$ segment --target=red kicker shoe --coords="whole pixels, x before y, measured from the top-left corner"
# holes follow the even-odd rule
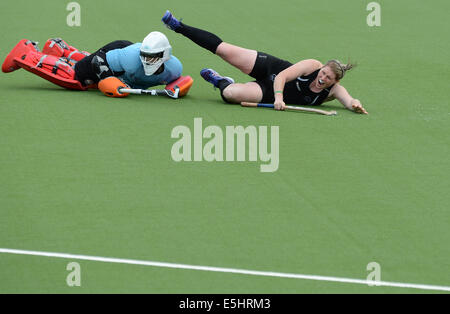
[[[19,57],[19,58],[24,56],[30,51],[39,51],[38,47],[37,46],[37,42],[34,42],[30,40],[24,39],[23,39],[15,46],[7,56],[5,60],[2,65],[2,71],[5,73],[13,72],[14,71],[20,69],[20,67],[14,60],[14,58]]]

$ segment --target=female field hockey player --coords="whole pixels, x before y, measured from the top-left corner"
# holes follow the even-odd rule
[[[189,26],[181,22],[172,15],[168,10],[163,17],[162,22],[170,29],[185,36],[198,45],[217,55],[230,64],[257,80],[246,84],[234,83],[233,79],[222,76],[212,69],[203,69],[200,73],[204,79],[220,89],[223,100],[230,103],[251,102],[273,103],[276,110],[285,110],[285,103],[303,105],[319,105],[326,101],[337,99],[348,109],[357,113],[368,114],[361,104],[359,100],[353,98],[340,83],[346,72],[353,68],[353,64],[343,64],[337,60],[330,60],[324,66],[320,61],[312,59],[303,60],[295,64],[277,58],[265,53],[243,48],[224,42],[217,36],[209,32]]]
[[[191,77],[181,77],[182,69],[182,64],[172,53],[172,49],[166,36],[159,32],[152,32],[140,43],[134,43],[124,40],[114,41],[104,46],[92,54],[80,51],[58,38],[47,40],[41,53],[36,42],[24,39],[19,42],[7,56],[2,66],[2,71],[6,73],[22,68],[46,79],[57,85],[70,89],[85,90],[98,87],[105,95],[112,97],[123,97],[129,94],[119,92],[121,88],[147,89],[152,86],[169,84],[166,88],[173,87],[176,82],[182,90],[185,87],[184,94],[188,90],[192,81]],[[181,86],[186,83],[190,85]]]

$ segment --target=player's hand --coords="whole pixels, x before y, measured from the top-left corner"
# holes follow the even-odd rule
[[[277,110],[285,110],[286,105],[285,105],[284,101],[278,100],[277,99],[274,103],[274,109]]]
[[[364,114],[368,114],[368,113],[359,102],[352,104],[352,108],[355,113]]]

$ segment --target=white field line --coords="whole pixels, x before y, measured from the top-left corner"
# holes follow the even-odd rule
[[[10,254],[38,256],[58,258],[78,260],[83,260],[110,263],[128,264],[146,266],[190,270],[217,272],[270,277],[287,278],[309,280],[332,282],[358,284],[367,285],[371,284],[377,286],[430,290],[441,291],[450,291],[450,286],[440,286],[421,284],[390,282],[381,281],[375,282],[366,280],[326,276],[298,274],[274,272],[239,269],[216,267],[191,265],[171,263],[139,260],[116,258],[91,256],[71,254],[35,251],[0,248],[0,253]]]

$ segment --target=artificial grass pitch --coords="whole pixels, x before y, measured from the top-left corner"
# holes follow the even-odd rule
[[[280,1],[236,1],[217,3],[200,1],[153,3],[149,11],[147,1],[132,1],[133,10],[122,10],[119,1],[81,1],[81,27],[68,27],[66,4],[43,0],[37,9],[24,0],[1,4],[1,59],[22,37],[42,42],[57,35],[79,49],[94,51],[111,40],[124,39],[139,42],[152,30],[166,33],[176,55],[184,65],[183,74],[192,76],[195,81],[188,96],[179,100],[131,95],[125,99],[109,99],[97,91],[79,92],[64,90],[23,70],[0,76],[0,248],[10,248],[256,270],[364,279],[368,276],[367,263],[379,262],[383,281],[449,286],[449,222],[449,104],[447,92],[449,65],[446,61],[450,43],[443,39],[450,3],[441,0],[430,6],[419,0],[404,2],[381,1],[381,27],[368,27],[366,1]],[[198,75],[202,68],[210,67],[240,83],[252,80],[212,54],[164,27],[160,20],[167,8],[188,24],[214,32],[225,41],[248,48],[260,50],[293,62],[309,58],[351,60],[359,63],[340,83],[369,110],[368,117],[345,110],[336,100],[319,108],[339,111],[335,117],[249,108],[222,103],[219,94]],[[190,271],[79,261],[82,271],[81,287],[66,286],[68,260],[0,254],[0,292],[47,292],[250,293],[404,293],[424,291],[406,289]],[[204,126],[279,126],[279,168],[273,173],[261,173],[257,162],[175,162],[171,156],[173,128],[183,125],[193,130],[195,118],[202,118]]]

